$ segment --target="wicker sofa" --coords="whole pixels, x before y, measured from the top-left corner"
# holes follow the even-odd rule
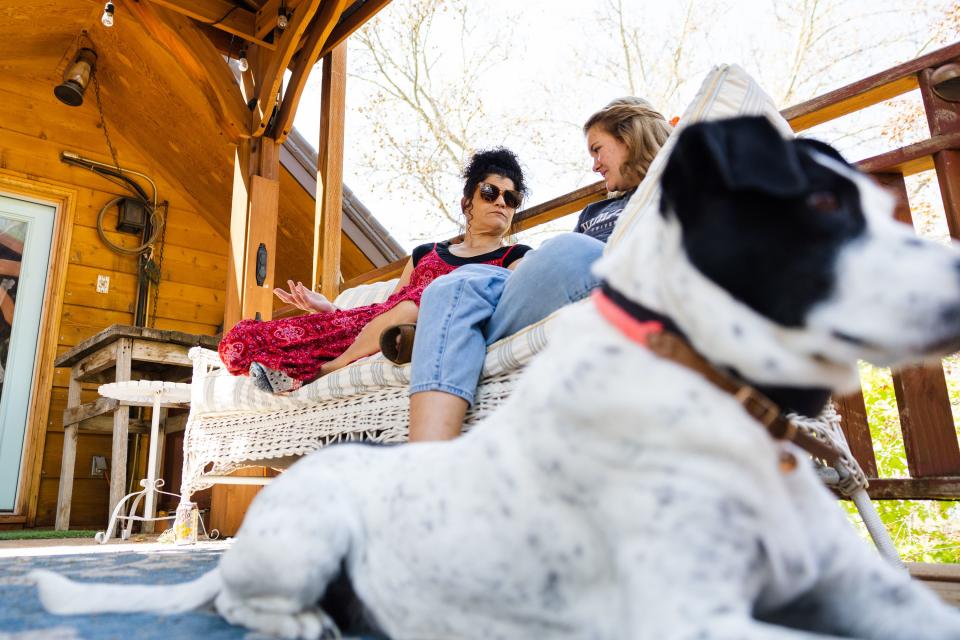
[[[355,440],[379,442],[402,442],[407,438],[409,365],[397,367],[379,355],[358,361],[287,396],[272,396],[256,390],[247,377],[235,377],[227,373],[215,352],[198,348],[191,351],[194,367],[191,410],[185,433],[182,496],[187,501],[192,493],[222,479],[227,474],[246,465],[282,467],[292,459],[332,443]],[[712,68],[681,120],[680,127],[691,122],[748,114],[762,114],[773,120],[787,136],[792,133],[769,97],[742,69],[731,64]],[[495,409],[508,396],[528,361],[548,343],[553,316],[489,347],[476,400],[467,417],[468,427]],[[674,139],[672,135],[625,210],[608,244],[616,245],[643,215],[656,215],[659,198],[658,179]],[[394,286],[393,281],[362,286],[346,291],[335,300],[339,307],[351,307],[383,300]]]

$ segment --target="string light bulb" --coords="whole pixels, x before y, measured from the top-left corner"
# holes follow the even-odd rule
[[[114,22],[115,4],[111,1],[109,1],[105,4],[103,13],[101,17],[101,22],[103,26],[109,28],[113,26]]]
[[[238,67],[241,72],[246,72],[249,68],[249,63],[246,56],[246,49],[241,49],[237,61]]]
[[[281,9],[277,21],[277,27],[281,30],[285,30],[289,23],[289,19],[284,9]]]

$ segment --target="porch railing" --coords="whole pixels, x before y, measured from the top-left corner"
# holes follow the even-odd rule
[[[933,92],[931,76],[936,69],[960,58],[960,42],[784,110],[782,114],[797,132],[864,109],[919,88],[922,96],[930,133],[929,138],[858,162],[858,166],[892,189],[900,198],[896,214],[903,222],[912,223],[904,177],[928,170],[936,170],[951,237],[960,238],[960,105],[942,99]],[[909,367],[894,374],[893,378],[909,478],[879,478],[863,393],[837,398],[844,430],[854,454],[871,480],[869,492],[872,497],[882,499],[960,499],[960,449],[942,366]],[[522,231],[570,214],[604,197],[603,183],[596,183],[564,195],[517,214],[512,230]],[[404,258],[346,282],[343,288],[397,277],[408,259]]]
[[[960,104],[946,101],[936,94],[931,78],[935,70],[960,58],[960,42],[782,111],[796,132],[871,106],[919,88],[930,133],[927,139],[863,160],[856,164],[895,192],[899,198],[896,216],[903,222],[912,223],[904,177],[931,169],[936,171],[950,235],[956,240],[960,236]],[[960,448],[942,366],[908,367],[892,375],[909,478],[879,478],[863,395],[859,393],[837,399],[843,418],[843,427],[854,454],[871,480],[869,492],[873,498],[906,499],[960,499]]]

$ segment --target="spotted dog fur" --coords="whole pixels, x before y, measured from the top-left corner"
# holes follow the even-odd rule
[[[787,474],[778,469],[778,455],[793,446],[776,443],[729,397],[696,375],[631,343],[588,304],[572,307],[559,319],[549,347],[534,360],[509,402],[458,441],[385,448],[346,444],[315,453],[298,463],[258,496],[218,569],[194,583],[174,588],[90,587],[48,574],[37,574],[43,604],[55,612],[149,609],[175,611],[212,602],[231,623],[283,637],[315,638],[341,631],[401,639],[801,640],[816,638],[866,638],[878,640],[960,640],[960,616],[899,570],[887,565],[855,535],[835,500],[805,463]],[[923,241],[892,219],[893,200],[824,144],[782,140],[766,121],[754,118],[690,126],[681,134],[664,173],[662,215],[650,214],[597,268],[614,292],[671,320],[707,358],[765,388],[790,406],[818,409],[826,391],[853,388],[858,357],[888,366],[953,351],[960,335],[960,263],[956,250]]]

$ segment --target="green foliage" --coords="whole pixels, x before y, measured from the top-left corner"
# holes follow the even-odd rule
[[[960,563],[960,502],[931,501],[875,501],[874,505],[891,535],[903,559],[907,561],[947,563]],[[862,363],[860,368],[861,382],[880,477],[909,477],[902,437],[895,394],[889,369],[881,369]],[[960,394],[960,362],[956,356],[944,361],[949,394],[956,424]],[[867,533],[852,503],[844,501],[844,506],[852,520],[866,538]]]

